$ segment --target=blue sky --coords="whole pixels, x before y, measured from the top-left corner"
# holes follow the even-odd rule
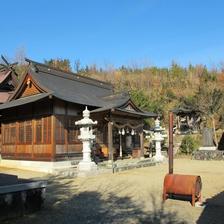
[[[10,0],[6,1],[1,1],[1,8],[0,19],[1,23],[0,40],[0,53],[12,59],[18,49],[24,48],[26,52],[27,57],[40,62],[44,59],[57,58],[69,58],[73,64],[74,60],[80,59],[82,65],[94,63],[103,67],[108,66],[135,65],[142,66],[146,65],[169,66],[173,59],[181,65],[194,64],[205,64],[210,67],[216,65],[224,61],[224,1],[210,0],[102,0],[40,0],[36,1],[32,0],[25,0],[15,1]]]

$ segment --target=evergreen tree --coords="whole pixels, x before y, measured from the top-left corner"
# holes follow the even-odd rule
[[[72,71],[71,66],[70,60],[68,59],[64,59],[58,58],[56,59],[44,60],[44,62],[45,64],[58,69],[66,71]]]

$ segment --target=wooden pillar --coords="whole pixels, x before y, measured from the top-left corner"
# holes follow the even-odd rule
[[[33,116],[32,119],[32,159],[34,159],[34,143],[36,135],[36,134],[35,131],[36,133],[35,126],[35,122]]]
[[[113,141],[112,137],[113,139],[112,132],[112,122],[109,121],[108,124],[108,142],[109,156],[109,160],[113,161],[114,160],[113,155]]]
[[[5,139],[4,141],[5,138],[4,135],[5,130],[4,129],[4,125],[5,124],[1,123],[1,152],[0,153],[1,155],[4,150],[5,153],[5,149],[3,150]]]
[[[68,103],[65,104],[65,108],[66,112],[65,110],[64,124],[65,138],[65,147],[67,155],[67,157],[69,157],[68,148],[68,121],[69,123],[68,116]]]
[[[35,120],[35,114],[34,105],[32,102],[31,106],[32,114],[31,126],[32,130],[32,140],[31,145],[32,143],[31,154],[31,158],[34,159],[34,144],[36,141],[36,129],[35,131],[36,127],[35,129],[36,125]]]
[[[169,146],[168,150],[169,162],[169,174],[173,174],[173,113],[171,112],[169,112]]]
[[[139,135],[140,137],[140,157],[144,157],[144,140],[143,131],[142,129]]]
[[[1,134],[0,132],[0,156],[2,152],[3,142],[3,133],[2,122],[0,125]]]
[[[68,158],[68,120],[66,115],[65,114],[64,121],[64,134],[65,138],[64,136],[65,139],[64,144],[65,144],[65,148],[67,156]]]
[[[56,156],[56,141],[55,137],[56,133],[56,120],[55,115],[51,115],[51,150],[52,156],[51,156],[52,158],[50,159],[54,161]]]
[[[180,129],[180,118],[181,117],[177,116],[177,124],[178,132]]]
[[[15,148],[15,159],[17,156],[18,151],[19,137],[19,123],[20,122],[16,121],[16,135]]]

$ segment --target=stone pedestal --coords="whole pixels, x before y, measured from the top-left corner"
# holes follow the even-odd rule
[[[97,166],[95,162],[91,161],[89,162],[81,161],[78,165],[78,170],[80,171],[84,171],[88,172],[95,171],[97,170]]]
[[[97,168],[97,167],[96,163],[91,160],[91,146],[90,148],[91,143],[90,143],[89,139],[83,140],[85,139],[82,139],[83,143],[83,159],[78,165],[78,170],[81,171],[88,171],[86,172],[90,171],[98,169]]]

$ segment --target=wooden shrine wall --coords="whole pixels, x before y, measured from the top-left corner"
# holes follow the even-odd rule
[[[2,123],[2,150],[1,154],[3,159],[10,159],[33,160],[52,160],[52,139],[51,141],[52,122],[53,116],[45,116],[45,117],[34,119],[28,119],[20,121],[12,122],[6,122]]]
[[[22,106],[15,108],[11,108],[7,110],[3,111],[2,122],[1,126],[2,130],[2,150],[1,154],[3,159],[9,159],[32,160],[38,160],[42,161],[51,160],[53,155],[52,129],[54,117],[51,115],[52,111],[52,102],[47,100],[42,101],[31,104]]]

